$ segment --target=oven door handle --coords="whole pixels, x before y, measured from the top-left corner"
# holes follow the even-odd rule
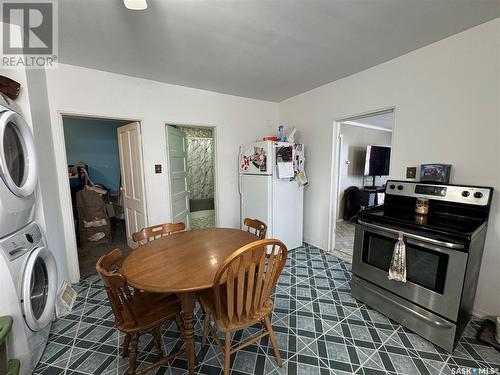
[[[396,234],[402,233],[404,237],[414,239],[426,243],[428,243],[447,248],[456,249],[464,249],[464,244],[448,242],[433,239],[418,235],[401,231],[394,229],[378,225],[358,219],[359,224],[371,228],[379,230]]]
[[[390,299],[386,296],[376,290],[370,289],[370,292],[376,294],[381,298],[388,301],[388,302],[397,304],[398,307],[404,310],[422,320],[423,320],[429,324],[434,325],[441,328],[448,329],[452,328],[451,324],[442,319],[433,319],[400,303],[394,300]]]

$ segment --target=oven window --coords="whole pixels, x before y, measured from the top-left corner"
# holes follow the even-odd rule
[[[444,285],[446,274],[448,259],[448,255],[423,248],[406,243],[407,281],[414,283],[438,293],[442,294],[444,290]],[[371,233],[365,233],[363,256],[363,262],[388,272],[396,240],[375,234]]]

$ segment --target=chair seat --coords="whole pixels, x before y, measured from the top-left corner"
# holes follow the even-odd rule
[[[208,310],[214,318],[218,329],[224,332],[242,329],[253,325],[272,312],[273,304],[271,299],[266,300],[260,310],[255,312],[250,316],[245,316],[237,321],[236,323],[231,322],[225,312],[227,310],[226,306],[222,306],[222,319],[216,319],[216,309],[214,303],[215,300],[213,290],[212,288],[200,294],[199,299],[204,309]],[[221,303],[224,304],[227,300],[225,292],[225,288],[221,288]]]
[[[130,322],[123,324],[117,324],[117,327],[124,332],[129,333],[140,331],[144,332],[158,324],[158,322],[163,321],[172,320],[176,314],[181,310],[181,305],[180,301],[175,294],[166,294],[146,292],[140,292],[136,291],[133,295],[132,299],[131,308],[136,318],[137,324],[134,325]]]

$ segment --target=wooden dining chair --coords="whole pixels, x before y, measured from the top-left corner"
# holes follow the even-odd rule
[[[245,218],[244,221],[244,225],[247,226],[247,232],[250,232],[255,234],[258,238],[263,239],[265,238],[267,230],[267,225],[261,221],[257,219]]]
[[[120,249],[116,249],[98,259],[96,269],[102,278],[115,318],[115,324],[120,331],[126,334],[123,345],[122,357],[129,357],[129,365],[128,374],[143,374],[168,362],[178,355],[182,350],[171,354],[168,356],[164,356],[161,343],[161,331],[163,324],[175,320],[180,332],[183,332],[183,323],[180,315],[181,307],[180,302],[174,294],[169,295],[145,292],[129,288],[126,279],[119,271],[118,267],[121,261],[122,253]],[[136,371],[137,348],[139,337],[146,333],[150,333],[154,338],[156,348],[161,356],[160,360],[143,369]]]
[[[224,374],[228,375],[230,371],[230,356],[237,351],[249,346],[263,337],[269,335],[278,365],[283,366],[278,346],[269,317],[272,311],[273,305],[270,295],[284,267],[287,256],[286,246],[280,240],[268,239],[266,240],[258,240],[241,248],[225,259],[224,263],[220,266],[214,279],[214,287],[200,295],[200,300],[205,312],[205,317],[202,344],[205,345],[210,329],[215,340],[224,353]],[[231,333],[253,325],[260,321],[263,326],[261,332],[235,348],[232,347],[231,338]],[[224,332],[224,345],[220,342],[216,330]],[[211,323],[212,317],[214,321],[214,328]]]
[[[134,242],[149,242],[171,234],[177,232],[185,230],[185,224],[181,222],[179,223],[169,223],[148,227],[141,230],[137,232],[133,233],[132,238]]]

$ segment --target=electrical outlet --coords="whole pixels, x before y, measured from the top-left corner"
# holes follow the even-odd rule
[[[162,172],[162,165],[160,164],[155,164],[155,173],[157,174],[161,174]]]
[[[415,167],[407,167],[406,172],[406,178],[411,179],[415,179],[416,177],[416,172],[417,168]]]

